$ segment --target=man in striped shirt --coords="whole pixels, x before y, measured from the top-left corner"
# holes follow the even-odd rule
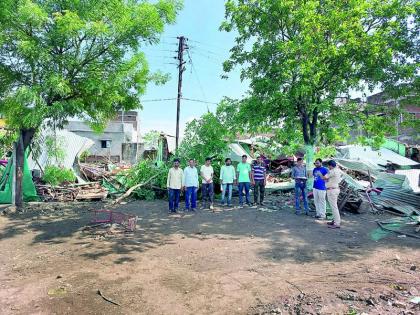
[[[266,183],[266,168],[264,163],[263,162],[262,156],[257,157],[257,162],[253,165],[252,170],[252,183],[254,186],[254,204],[264,205],[263,200],[264,202],[264,195]]]

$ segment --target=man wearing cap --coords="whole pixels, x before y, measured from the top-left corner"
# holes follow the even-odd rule
[[[324,176],[320,175],[326,182],[327,194],[327,198],[333,213],[333,221],[327,223],[329,228],[337,229],[340,228],[341,220],[339,211],[338,206],[338,198],[340,191],[339,185],[341,181],[341,171],[337,168],[336,163],[333,159],[328,162],[329,173]]]
[[[173,162],[173,166],[168,173],[167,184],[169,204],[169,213],[176,213],[178,209],[179,205],[180,193],[183,186],[183,171],[180,167],[180,160],[175,158]]]

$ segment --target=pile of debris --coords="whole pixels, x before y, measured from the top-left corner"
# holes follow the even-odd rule
[[[290,177],[289,173],[285,174],[287,175],[282,174],[268,173],[267,177],[266,179],[268,183],[278,183],[287,182],[291,180]]]
[[[98,164],[91,164],[79,163],[79,168],[81,173],[85,179],[91,181],[95,181],[93,182],[99,181],[110,176],[111,172],[106,169],[108,169],[106,164],[102,163]]]
[[[340,189],[340,194],[338,198],[338,207],[340,211],[345,210],[354,213],[359,213],[360,211],[360,207],[363,201],[359,192],[354,188],[349,185],[346,181],[347,180],[342,180],[340,184],[339,183]]]
[[[43,184],[37,184],[36,187],[37,192],[42,201],[57,201],[61,202],[72,201],[104,200],[108,195],[108,190],[100,185],[98,182],[89,182],[91,183],[75,184],[71,184],[60,186],[54,186]]]
[[[341,191],[339,199],[339,208],[355,212],[360,212],[355,209],[365,202],[369,205],[372,212],[376,213],[383,212],[387,212],[403,218],[403,222],[389,221],[378,221],[378,224],[382,229],[409,236],[420,238],[417,234],[419,229],[416,226],[413,233],[406,228],[419,225],[420,205],[419,184],[419,170],[420,164],[405,158],[391,151],[382,149],[377,157],[369,149],[364,149],[357,155],[357,159],[351,155],[354,150],[356,153],[362,149],[350,147],[346,148],[345,154],[336,159],[341,170],[345,173],[341,184],[340,185]],[[393,165],[393,170],[389,170],[389,165]]]
[[[135,232],[138,220],[137,216],[117,211],[109,210],[95,210],[92,212],[93,216],[90,224],[83,228],[83,231],[88,234],[93,235],[95,239],[99,239],[107,237],[114,237],[119,234],[123,234]]]

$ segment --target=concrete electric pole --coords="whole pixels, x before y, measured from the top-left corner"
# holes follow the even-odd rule
[[[183,59],[183,54],[186,49],[188,49],[186,42],[188,39],[183,36],[179,36],[181,37],[177,37],[179,41],[178,46],[178,57],[177,55],[178,63],[178,68],[179,72],[178,81],[177,107],[176,126],[176,150],[178,149],[179,143],[179,131],[180,109],[180,104],[182,96],[182,75],[185,70],[184,66],[185,62]]]

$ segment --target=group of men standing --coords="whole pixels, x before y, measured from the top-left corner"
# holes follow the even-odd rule
[[[244,202],[249,206],[252,205],[250,198],[250,188],[254,185],[254,203],[263,205],[266,182],[266,169],[261,156],[257,160],[252,166],[247,162],[247,156],[243,155],[241,161],[235,169],[230,158],[225,158],[225,165],[222,166],[220,172],[220,180],[222,193],[221,200],[221,205],[232,206],[232,196],[233,186],[237,184],[239,192],[239,206],[243,208]],[[181,191],[185,191],[185,211],[195,211],[197,207],[197,195],[199,184],[198,170],[195,166],[195,160],[191,158],[188,162],[188,166],[182,171],[179,159],[175,159],[172,167],[169,171],[167,181],[167,186],[169,198],[169,210],[172,214],[178,211]],[[211,158],[206,158],[205,164],[200,169],[200,173],[202,180],[202,209],[209,207],[212,211],[214,208],[214,182],[213,184],[214,171],[211,165]]]
[[[245,202],[248,206],[252,206],[250,195],[251,185],[254,189],[254,205],[263,205],[266,182],[266,168],[261,155],[252,166],[247,161],[247,156],[243,155],[241,161],[235,169],[230,158],[225,158],[225,163],[220,170],[221,196],[221,206],[232,206],[232,193],[234,185],[238,185],[239,195],[239,207],[243,207]],[[318,159],[314,162],[315,167],[312,172],[314,179],[313,194],[316,211],[315,219],[326,220],[326,202],[327,198],[332,209],[334,220],[328,223],[329,228],[340,228],[341,221],[337,203],[340,191],[339,186],[341,179],[341,173],[332,159],[328,163],[328,169],[322,166],[322,160]],[[197,207],[197,194],[199,186],[199,177],[195,159],[190,159],[187,166],[183,171],[180,167],[180,159],[175,159],[173,165],[168,174],[167,183],[169,198],[169,210],[172,214],[178,211],[181,191],[185,191],[185,211],[195,211]],[[295,181],[295,201],[296,215],[301,213],[300,201],[302,198],[305,215],[309,215],[309,208],[307,198],[307,169],[302,158],[298,158],[296,164],[292,169],[292,177]],[[200,169],[202,194],[202,209],[207,208],[214,209],[214,172],[211,158],[206,158],[205,163]]]
[[[336,163],[333,159],[328,162],[328,169],[322,166],[322,159],[318,159],[314,162],[315,167],[312,172],[314,179],[313,190],[313,194],[316,211],[315,219],[326,220],[326,200],[328,199],[333,215],[333,221],[327,223],[329,228],[340,228],[341,220],[338,205],[338,197],[340,192],[339,185],[341,178],[341,172],[337,167]],[[309,216],[309,209],[307,199],[307,194],[306,190],[307,186],[307,169],[303,162],[303,158],[297,158],[297,164],[292,169],[292,177],[295,181],[295,202],[296,214],[301,214],[300,200],[302,197],[305,214]]]

